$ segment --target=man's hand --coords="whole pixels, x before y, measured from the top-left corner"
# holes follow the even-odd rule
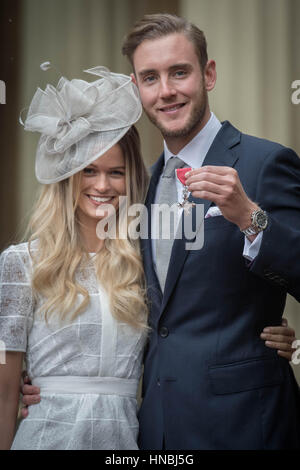
[[[259,207],[249,199],[243,188],[236,170],[230,167],[220,166],[204,166],[187,173],[186,184],[193,197],[205,199],[212,201],[217,205],[226,219],[235,224],[243,231],[251,225],[251,213]],[[252,242],[256,236],[255,234],[251,239]]]
[[[265,342],[266,346],[278,350],[277,354],[291,361],[292,355],[295,350],[291,346],[295,339],[295,332],[292,328],[288,327],[288,322],[284,317],[282,320],[282,326],[272,327],[272,326],[264,328],[263,332],[260,336]]]
[[[39,403],[40,401],[40,388],[35,386],[32,386],[30,380],[28,376],[23,374],[23,384],[21,387],[21,392],[23,395],[22,399],[22,403],[26,406],[21,409],[21,414],[24,419],[28,416],[28,406]]]

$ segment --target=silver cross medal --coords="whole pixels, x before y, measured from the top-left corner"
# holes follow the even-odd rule
[[[185,174],[189,171],[193,169],[191,168],[180,168],[176,170],[176,173],[177,177],[182,184],[183,186],[183,190],[182,195],[183,199],[182,202],[177,202],[177,206],[182,208],[183,209],[185,213],[189,214],[192,207],[194,207],[196,204],[193,202],[188,201],[189,193],[187,186],[185,184]]]

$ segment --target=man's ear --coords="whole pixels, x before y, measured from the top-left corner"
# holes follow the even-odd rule
[[[137,83],[136,78],[133,72],[132,74],[131,72],[130,76],[134,84],[137,86]]]
[[[204,73],[205,83],[205,87],[207,91],[212,91],[215,86],[217,77],[216,68],[216,62],[213,60],[209,60],[206,65],[205,68]]]

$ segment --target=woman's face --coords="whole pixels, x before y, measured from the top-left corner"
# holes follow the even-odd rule
[[[117,144],[110,149],[95,161],[82,170],[80,189],[80,193],[77,211],[80,222],[86,225],[97,222],[105,216],[101,215],[101,205],[108,204],[112,205],[117,212],[119,205],[119,196],[126,196],[125,159],[121,147]]]

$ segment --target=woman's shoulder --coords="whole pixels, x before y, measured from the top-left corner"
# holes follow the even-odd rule
[[[29,254],[29,243],[27,242],[21,242],[23,243],[16,244],[12,244],[2,251],[1,255],[2,257],[5,256],[16,254],[17,255],[22,253],[26,253]]]
[[[13,244],[9,246],[4,250],[2,252],[0,258],[0,267],[1,271],[6,269],[10,269],[14,268],[20,271],[28,270],[31,264],[31,259],[30,252],[36,250],[36,243],[35,241],[30,244],[30,251],[29,250],[29,242],[24,242],[17,244]]]

